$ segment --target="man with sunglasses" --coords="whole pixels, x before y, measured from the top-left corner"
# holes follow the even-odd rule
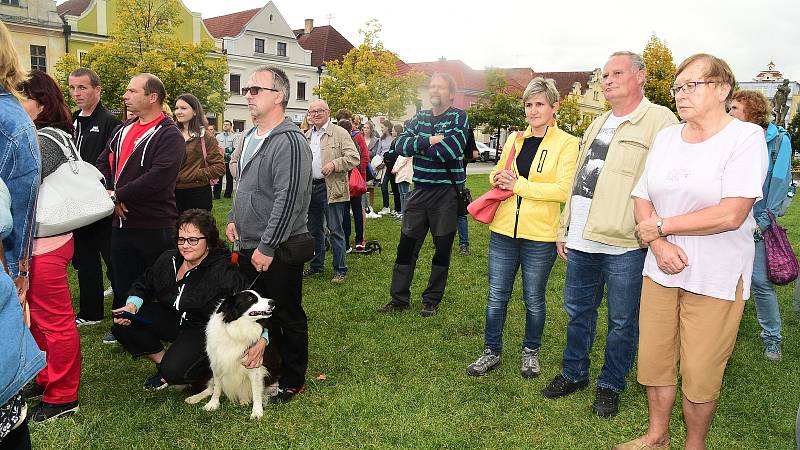
[[[281,69],[263,66],[257,69],[249,78],[245,96],[252,119],[257,126],[247,132],[241,142],[236,165],[231,164],[231,171],[237,176],[238,182],[232,209],[229,213],[226,235],[236,248],[240,247],[239,266],[240,272],[253,283],[252,288],[264,297],[272,299],[276,302],[275,311],[269,321],[269,331],[277,336],[278,349],[282,362],[282,372],[277,393],[268,398],[269,403],[284,403],[304,389],[304,381],[308,363],[308,321],[301,302],[303,262],[295,261],[292,248],[307,232],[308,205],[311,199],[312,154],[303,134],[296,125],[284,117],[290,94],[289,80]],[[266,339],[260,338],[245,355],[245,365],[249,368],[259,367],[263,362]]]
[[[644,168],[645,160],[656,134],[664,128],[678,122],[670,109],[652,103],[644,97],[643,87],[646,79],[645,65],[641,56],[631,52],[616,52],[607,60],[602,75],[604,95],[612,110],[594,119],[581,140],[572,191],[562,211],[558,233],[557,252],[567,263],[564,297],[564,306],[569,318],[561,371],[542,392],[546,398],[556,398],[568,395],[586,387],[589,382],[590,354],[595,336],[597,318],[605,287],[608,292],[608,328],[603,366],[598,376],[593,411],[603,418],[618,414],[620,393],[626,388],[626,377],[633,364],[637,346],[639,305],[646,248],[638,240],[634,233],[633,201],[630,195]]]

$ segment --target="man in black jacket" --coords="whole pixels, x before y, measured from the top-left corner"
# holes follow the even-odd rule
[[[80,293],[79,312],[76,316],[77,326],[97,324],[103,319],[104,311],[103,307],[104,293],[101,256],[106,265],[109,280],[113,280],[110,256],[111,218],[108,217],[74,231],[74,254],[72,262],[77,272]],[[70,95],[80,109],[73,113],[73,121],[74,131],[73,138],[83,160],[93,164],[105,147],[114,129],[122,123],[100,103],[101,88],[99,77],[92,69],[80,68],[72,72],[68,78]],[[120,295],[114,291],[115,297]]]

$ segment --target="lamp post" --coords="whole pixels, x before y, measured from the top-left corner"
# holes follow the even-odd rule
[[[326,67],[326,66],[324,63],[317,67],[318,79],[318,87],[321,82],[321,76],[324,71]]]

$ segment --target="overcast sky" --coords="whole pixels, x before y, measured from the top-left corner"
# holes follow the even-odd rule
[[[312,17],[317,25],[331,24],[355,45],[361,42],[358,31],[368,19],[377,18],[383,24],[382,40],[387,48],[395,52],[406,62],[432,61],[442,57],[462,60],[475,69],[487,67],[530,67],[538,71],[565,71],[590,70],[603,65],[607,55],[618,49],[641,52],[653,33],[666,42],[672,53],[676,64],[693,53],[708,52],[724,59],[732,66],[738,81],[748,81],[771,60],[791,80],[800,80],[800,2],[788,0],[764,2],[733,0],[724,1],[676,0],[665,2],[621,0],[603,1],[523,1],[495,0],[475,2],[447,0],[339,1],[299,0],[274,0],[275,5],[293,28],[302,28],[304,19]],[[186,5],[206,18],[263,6],[265,0],[184,0]]]

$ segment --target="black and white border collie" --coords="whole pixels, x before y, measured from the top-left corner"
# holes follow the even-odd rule
[[[254,290],[245,290],[225,298],[219,305],[207,324],[206,333],[206,349],[213,375],[205,390],[195,395],[188,397],[185,401],[190,404],[196,404],[210,395],[212,399],[202,408],[207,411],[217,410],[220,403],[220,396],[223,392],[232,401],[243,405],[253,403],[251,419],[260,419],[263,413],[264,382],[268,374],[264,365],[254,369],[248,369],[242,363],[243,354],[261,337],[263,329],[261,321],[271,316],[274,308],[274,301],[262,297]]]

